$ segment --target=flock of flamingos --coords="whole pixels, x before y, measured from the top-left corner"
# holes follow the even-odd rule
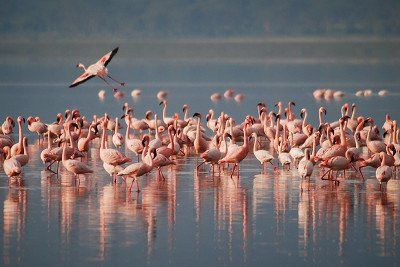
[[[156,112],[148,111],[144,118],[135,117],[132,106],[127,103],[123,105],[122,117],[112,118],[105,114],[88,119],[77,110],[66,110],[64,115],[60,113],[56,115],[54,122],[45,123],[38,117],[16,118],[7,117],[1,126],[0,143],[0,153],[4,171],[11,181],[18,181],[22,179],[23,166],[29,163],[28,141],[25,135],[25,123],[29,132],[36,133],[44,148],[41,152],[40,157],[46,169],[58,174],[62,169],[75,175],[79,182],[79,176],[94,172],[88,164],[91,160],[88,156],[89,149],[99,146],[99,156],[103,163],[104,170],[110,175],[113,183],[117,183],[120,176],[130,192],[135,182],[139,193],[139,178],[155,170],[160,179],[164,179],[163,169],[176,163],[176,158],[194,156],[201,160],[195,171],[206,171],[205,165],[210,165],[210,175],[219,175],[223,172],[228,172],[231,179],[240,178],[240,163],[252,154],[260,163],[260,171],[284,172],[295,167],[302,180],[311,179],[314,169],[320,168],[320,177],[314,174],[315,179],[319,178],[338,186],[340,181],[348,176],[352,179],[364,179],[363,168],[371,167],[376,169],[376,177],[383,191],[382,185],[396,175],[396,169],[400,164],[398,137],[399,131],[396,121],[387,116],[383,126],[375,125],[374,118],[357,115],[357,106],[346,103],[342,107],[337,121],[328,122],[324,119],[327,111],[323,106],[318,111],[319,120],[317,126],[307,122],[308,112],[304,107],[297,117],[294,110],[295,102],[289,102],[287,106],[280,102],[276,103],[274,110],[268,110],[264,103],[259,103],[254,110],[256,115],[247,115],[243,121],[239,121],[226,113],[215,114],[212,109],[206,114],[195,113],[190,117],[188,104],[182,107],[183,116],[179,116],[180,110],[170,117],[167,110],[168,102],[164,99],[160,104],[162,108],[162,116],[158,116]],[[138,157],[128,158],[123,152],[123,148],[131,151]],[[18,128],[18,140],[14,141],[13,134],[16,127]]]

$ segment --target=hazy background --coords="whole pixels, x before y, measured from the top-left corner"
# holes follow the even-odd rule
[[[0,31],[2,37],[19,38],[49,38],[76,39],[97,37],[102,38],[121,38],[125,39],[144,37],[237,37],[300,36],[342,36],[361,35],[394,36],[400,34],[400,1],[392,0],[339,0],[335,1],[327,0],[278,0],[256,1],[234,0],[166,0],[156,1],[138,0],[134,1],[128,0],[109,1],[105,0],[72,1],[46,0],[38,1],[16,0],[14,1],[3,1],[0,13]]]
[[[0,13],[0,84],[57,84],[66,86],[81,72],[73,67],[79,62],[86,64],[94,63],[101,55],[119,45],[121,49],[109,67],[113,74],[133,86],[199,84],[203,83],[227,86],[239,84],[304,84],[310,87],[339,85],[352,87],[397,85],[400,81],[398,77],[400,54],[400,1],[380,1],[376,0],[352,1],[311,1],[296,0],[264,1],[215,0],[193,1],[174,0],[152,1],[133,1],[129,0],[115,1],[95,0],[85,1],[35,1],[18,0],[2,2]],[[89,85],[102,84],[94,79]]]

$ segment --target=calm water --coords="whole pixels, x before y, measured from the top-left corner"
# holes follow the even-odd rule
[[[392,180],[386,193],[379,192],[372,168],[366,170],[367,180],[363,183],[353,175],[336,187],[313,177],[310,184],[303,184],[310,189],[301,193],[299,179],[296,170],[276,174],[271,170],[261,176],[258,161],[251,155],[243,162],[240,179],[231,180],[226,174],[214,178],[205,170],[194,172],[196,157],[179,158],[177,167],[165,171],[166,181],[159,181],[154,173],[142,178],[140,194],[126,192],[124,184],[113,186],[99,159],[98,141],[94,143],[90,153],[89,163],[95,170],[94,174],[87,176],[77,185],[72,177],[63,171],[58,178],[43,170],[39,155],[45,145],[39,145],[35,136],[30,135],[29,146],[31,161],[24,168],[24,186],[8,185],[8,180],[2,171],[0,182],[0,231],[1,265],[56,265],[60,266],[83,265],[87,266],[132,264],[156,266],[252,265],[351,265],[356,264],[398,266],[400,262],[400,180]],[[149,109],[162,113],[154,94],[161,88],[169,91],[169,114],[181,111],[182,104],[189,103],[191,112],[207,112],[209,108],[230,113],[239,120],[249,113],[256,115],[256,104],[263,100],[271,109],[276,101],[295,100],[297,113],[303,107],[314,113],[322,104],[328,108],[328,119],[332,120],[338,117],[340,107],[345,101],[359,103],[359,113],[376,118],[377,123],[381,123],[386,112],[399,119],[400,84],[399,65],[392,62],[349,64],[280,64],[209,62],[190,63],[169,61],[146,63],[111,63],[110,68],[115,74],[128,82],[126,99],[115,100],[108,91],[105,101],[98,101],[97,92],[105,86],[95,80],[75,89],[69,89],[64,86],[80,72],[72,68],[77,59],[71,58],[56,61],[68,62],[68,66],[49,63],[51,57],[48,61],[13,63],[8,59],[1,62],[0,97],[3,101],[0,110],[0,118],[10,115],[40,115],[45,122],[54,122],[56,113],[63,113],[66,108],[79,108],[85,116],[107,112],[113,116],[120,116],[122,104],[126,101],[133,105],[137,116],[142,116]],[[316,102],[312,97],[313,88],[326,86],[346,91],[348,95],[342,101]],[[246,100],[241,104],[223,100],[215,104],[209,100],[210,93],[232,87],[246,94]],[[353,97],[356,88],[368,88],[376,89],[386,88],[392,92],[392,96],[383,98],[376,96],[363,99]],[[139,99],[131,99],[130,90],[136,87],[144,89]],[[315,114],[311,114],[311,121],[316,122]]]

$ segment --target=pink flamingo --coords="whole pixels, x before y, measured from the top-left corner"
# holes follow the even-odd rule
[[[105,78],[107,77],[114,81],[122,86],[126,86],[124,82],[120,82],[111,77],[108,73],[108,69],[106,68],[109,63],[118,51],[119,48],[117,47],[102,57],[95,63],[91,65],[87,68],[81,63],[77,63],[77,67],[84,69],[84,73],[80,75],[77,79],[75,79],[69,87],[71,87],[69,88],[75,87],[96,76],[103,80],[106,84],[112,88],[112,87],[109,83]],[[112,89],[116,92],[117,91],[117,87]]]

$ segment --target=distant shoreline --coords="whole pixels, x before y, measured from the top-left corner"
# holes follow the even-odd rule
[[[137,44],[147,43],[160,44],[179,43],[183,44],[188,43],[207,43],[211,44],[230,43],[234,44],[235,43],[313,43],[317,42],[322,43],[337,43],[360,42],[400,42],[400,36],[320,36],[274,36],[256,37],[252,36],[232,37],[218,37],[214,38],[208,37],[163,37],[159,38],[153,37],[121,38],[106,37],[107,39],[101,37],[85,38],[62,38],[54,36],[45,36],[47,37],[34,36],[20,37],[4,36],[0,36],[1,43],[42,43],[51,41],[57,43],[127,43],[139,43]]]

